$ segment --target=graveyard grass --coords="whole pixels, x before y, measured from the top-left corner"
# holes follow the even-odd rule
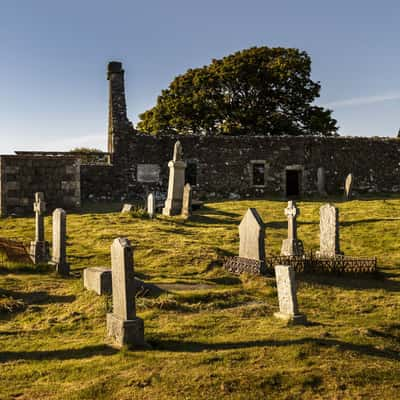
[[[68,259],[72,268],[72,277],[65,279],[57,277],[49,267],[28,267],[18,264],[0,269],[0,399],[216,399],[220,398],[245,399],[398,399],[400,387],[400,258],[399,243],[400,221],[400,198],[336,201],[340,210],[341,232],[341,249],[348,255],[377,256],[382,272],[380,279],[346,277],[298,275],[298,298],[300,311],[306,314],[311,325],[288,327],[272,316],[278,307],[275,283],[272,277],[233,277],[221,268],[223,257],[238,253],[238,224],[248,207],[256,207],[266,224],[267,254],[278,253],[286,233],[287,223],[283,213],[286,203],[281,201],[253,200],[209,203],[188,222],[179,217],[169,219],[161,216],[149,221],[140,210],[124,216],[117,211],[118,205],[87,207],[80,213],[68,215]],[[152,349],[116,351],[105,339],[105,314],[110,308],[110,299],[84,290],[81,275],[84,267],[110,265],[110,245],[116,236],[127,236],[135,247],[135,271],[139,278],[156,283],[170,284],[165,292],[153,297],[137,298],[137,315],[144,319],[146,339]],[[297,202],[301,210],[298,233],[307,250],[317,250],[319,243],[319,201]],[[34,218],[5,218],[0,221],[0,236],[29,242],[34,236]],[[51,219],[46,217],[46,237],[51,240]],[[182,290],[182,283],[191,285]]]

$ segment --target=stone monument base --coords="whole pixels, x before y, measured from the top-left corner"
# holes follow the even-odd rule
[[[281,255],[286,256],[301,256],[304,254],[304,250],[302,241],[297,239],[284,239],[282,243],[281,251]]]
[[[49,243],[46,241],[32,241],[30,244],[30,256],[34,264],[46,263],[49,259]]]
[[[281,319],[287,322],[288,324],[293,325],[304,325],[307,323],[307,319],[305,315],[303,314],[288,314],[279,312],[275,312],[277,313],[274,313],[274,317]]]
[[[256,275],[264,275],[266,272],[266,268],[264,260],[257,260],[240,257],[230,257],[226,259],[223,265],[225,269],[234,274],[239,274],[246,273]]]
[[[107,336],[113,339],[115,345],[120,347],[124,346],[133,347],[141,347],[145,346],[144,335],[144,322],[141,318],[137,317],[131,320],[123,320],[111,313],[107,313]]]
[[[84,269],[83,274],[84,287],[89,290],[95,291],[98,295],[108,294],[112,294],[112,274],[110,268],[100,267],[93,267]]]
[[[70,265],[67,263],[59,263],[55,261],[50,261],[49,264],[50,265],[54,266],[57,273],[64,276],[68,276],[70,272]]]
[[[162,210],[162,214],[166,216],[172,216],[179,215],[181,214],[182,206],[182,201],[178,201],[173,199],[167,199],[164,207]]]

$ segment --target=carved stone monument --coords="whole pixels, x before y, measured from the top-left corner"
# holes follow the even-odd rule
[[[154,218],[156,211],[155,196],[153,192],[152,192],[148,194],[147,199],[147,212],[150,218]]]
[[[344,191],[345,197],[346,200],[350,200],[352,196],[353,181],[354,181],[352,172],[351,173],[347,175],[345,182],[345,187]]]
[[[184,187],[183,197],[182,208],[182,213],[181,211],[182,216],[186,217],[186,218],[190,217],[190,216],[192,212],[192,190],[191,186],[188,182]]]
[[[186,164],[183,160],[183,152],[182,147],[180,141],[176,141],[174,148],[173,159],[168,163],[169,171],[168,193],[162,213],[167,216],[177,215],[181,214],[182,206],[183,192],[185,181],[185,172]]]
[[[49,243],[45,241],[44,222],[44,213],[46,210],[46,204],[44,201],[44,194],[41,192],[36,192],[35,195],[35,200],[33,209],[35,213],[35,240],[31,242],[30,247],[30,255],[32,260],[34,264],[44,263],[49,260]]]
[[[93,267],[84,269],[83,274],[84,287],[89,290],[95,291],[98,295],[108,294],[112,294],[112,284],[111,269],[103,267]]]
[[[284,212],[288,220],[288,239],[283,240],[281,250],[281,255],[288,256],[300,256],[304,254],[304,250],[302,241],[297,239],[297,223],[296,218],[300,213],[294,201],[288,201],[288,205]]]
[[[320,209],[320,250],[316,253],[320,257],[334,257],[338,255],[344,255],[340,250],[339,231],[339,210],[331,204],[324,204]]]
[[[66,258],[66,211],[58,207],[53,213],[53,231],[52,254],[52,259],[51,264],[56,266],[56,272],[62,275],[69,275],[70,270],[69,265]]]
[[[317,185],[320,196],[326,197],[327,195],[326,188],[325,175],[325,171],[324,167],[319,167],[317,171]]]
[[[296,291],[295,272],[293,266],[281,265],[277,265],[275,268],[275,273],[277,286],[279,306],[279,312],[273,314],[276,317],[282,319],[292,324],[306,324],[306,316],[299,313],[297,299]]]
[[[112,290],[113,312],[107,314],[107,335],[112,338],[115,344],[120,347],[126,345],[129,347],[134,346],[144,346],[144,324],[143,320],[136,316],[135,301],[135,294],[136,290],[134,278],[133,255],[133,250],[128,239],[124,238],[116,238],[111,247],[112,275]]]

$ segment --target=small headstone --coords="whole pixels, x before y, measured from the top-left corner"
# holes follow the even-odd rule
[[[323,167],[319,167],[317,171],[317,183],[318,191],[321,196],[327,196],[325,178],[325,170]]]
[[[265,261],[265,225],[260,216],[255,208],[249,208],[246,213],[239,226],[240,245],[239,252],[239,257],[257,260]]]
[[[191,186],[188,182],[184,187],[183,197],[182,208],[182,216],[189,218],[192,213],[192,190]]]
[[[320,257],[333,257],[344,254],[340,251],[339,230],[339,210],[331,204],[324,204],[320,209],[320,251],[316,254]]]
[[[49,258],[49,243],[45,241],[44,222],[44,214],[46,210],[46,204],[44,201],[44,194],[41,192],[36,192],[35,195],[35,200],[33,208],[35,213],[35,240],[31,242],[30,247],[30,256],[34,264],[38,264],[47,262]]]
[[[297,221],[296,219],[300,212],[296,205],[295,201],[288,201],[288,205],[285,210],[285,214],[288,219],[288,239],[283,240],[281,250],[281,255],[288,256],[300,256],[304,254],[303,244],[301,240],[298,240],[297,235]]]
[[[116,238],[111,247],[112,275],[112,288],[113,312],[107,314],[107,335],[111,338],[117,346],[140,346],[144,345],[144,324],[143,320],[136,316],[135,303],[135,298],[136,288],[134,279],[133,256],[133,250],[128,239],[124,238]]]
[[[83,278],[84,282],[84,286],[86,289],[91,290],[95,292],[99,295],[108,294],[112,294],[112,284],[111,269],[103,267],[93,267],[84,269]]]
[[[353,181],[353,176],[351,173],[347,175],[345,182],[345,188],[344,193],[345,191],[345,196],[346,200],[347,200],[351,199],[352,195]]]
[[[279,306],[279,312],[273,314],[276,317],[282,319],[292,324],[306,324],[306,316],[299,313],[297,299],[296,291],[295,272],[293,266],[281,265],[277,265],[275,268],[275,273],[277,286]]]
[[[57,273],[64,275],[69,275],[70,269],[66,259],[66,213],[62,208],[57,208],[53,213],[53,240],[52,263],[56,268]]]
[[[148,194],[147,199],[147,212],[150,218],[154,218],[156,211],[155,194],[152,192]]]
[[[130,213],[133,209],[133,204],[125,203],[127,204],[124,204],[122,208],[121,213]]]
[[[186,164],[183,160],[183,152],[182,147],[180,141],[176,141],[174,148],[173,159],[168,163],[169,171],[168,192],[164,207],[162,211],[163,215],[170,216],[177,215],[181,214],[182,207],[183,191],[184,186],[185,182],[185,172]]]

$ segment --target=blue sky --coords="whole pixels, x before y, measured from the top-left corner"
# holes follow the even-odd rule
[[[312,79],[322,82],[321,96],[316,103],[333,108],[342,135],[373,136],[395,136],[400,126],[400,52],[398,47],[400,28],[400,2],[357,0],[314,1],[224,0],[149,0],[145,1],[125,0],[20,0],[0,2],[0,153],[10,153],[14,150],[68,150],[77,146],[89,146],[106,150],[107,99],[106,63],[111,60],[121,60],[125,67],[128,114],[135,123],[138,114],[154,105],[158,94],[174,77],[190,68],[208,64],[212,58],[218,58],[244,48],[264,45],[271,46],[296,47],[308,52],[312,59]]]

